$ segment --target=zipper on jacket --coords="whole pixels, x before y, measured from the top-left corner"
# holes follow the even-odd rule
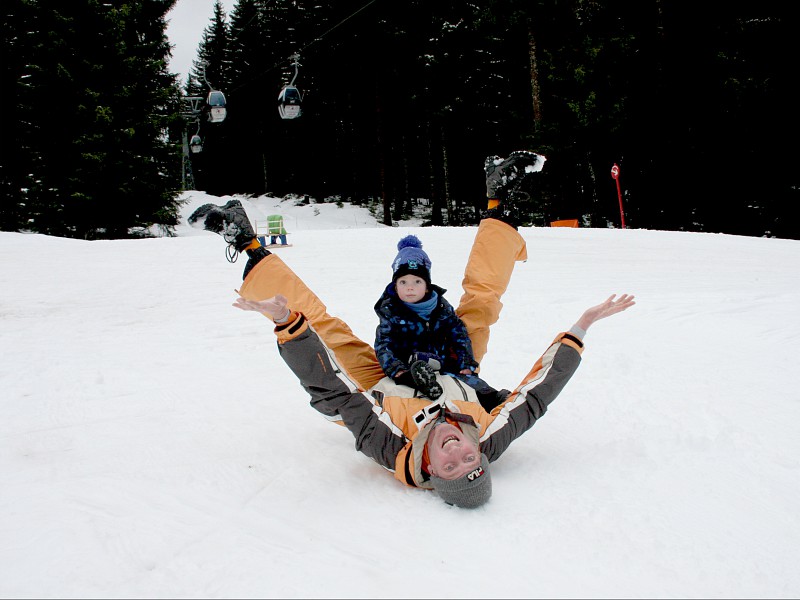
[[[468,401],[468,396],[460,380],[454,377],[450,377],[458,386],[461,391],[462,395],[464,401]]]

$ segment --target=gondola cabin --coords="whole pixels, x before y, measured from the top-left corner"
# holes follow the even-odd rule
[[[225,96],[221,91],[213,90],[209,94],[207,100],[207,105],[209,109],[209,113],[208,120],[215,123],[224,121],[227,113]]]
[[[299,117],[302,111],[301,107],[302,99],[300,92],[295,86],[285,86],[281,91],[278,98],[279,112],[282,119],[293,119]]]
[[[190,148],[193,153],[197,153],[201,152],[203,148],[201,136],[197,135],[193,135],[190,141]]]

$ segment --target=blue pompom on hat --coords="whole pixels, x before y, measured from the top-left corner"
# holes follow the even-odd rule
[[[421,278],[429,285],[431,284],[430,270],[431,266],[431,262],[428,256],[422,249],[422,243],[415,235],[408,235],[400,240],[397,245],[399,251],[392,264],[393,273],[392,282],[405,275],[415,275]]]

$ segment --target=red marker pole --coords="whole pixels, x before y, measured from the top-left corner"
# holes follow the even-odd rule
[[[620,188],[619,177],[620,170],[619,166],[615,163],[612,167],[611,172],[611,177],[616,181],[616,185],[618,194],[619,203],[621,219],[621,228],[625,230],[625,223],[622,200],[621,192]]]

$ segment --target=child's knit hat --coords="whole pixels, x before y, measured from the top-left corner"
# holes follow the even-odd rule
[[[428,256],[422,249],[422,245],[419,239],[413,235],[408,235],[400,240],[397,245],[399,251],[392,265],[393,273],[392,282],[405,275],[415,275],[421,278],[429,285],[431,284],[431,278],[430,274],[431,262]]]

